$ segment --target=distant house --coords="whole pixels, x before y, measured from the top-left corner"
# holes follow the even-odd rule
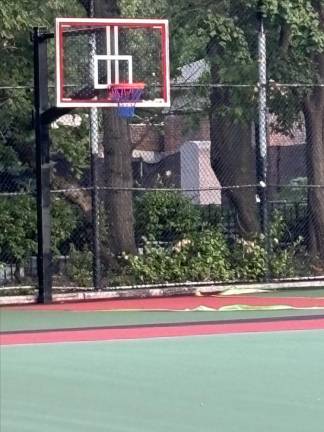
[[[273,131],[270,131],[269,136],[269,146],[268,150],[269,158],[269,183],[277,186],[277,189],[280,189],[280,185],[287,185],[294,179],[307,177],[306,166],[306,136],[305,129],[296,127],[293,131],[293,133],[288,135]]]
[[[170,111],[166,111],[163,124],[154,131],[154,127],[142,125],[132,125],[132,136],[135,149],[133,153],[135,172],[135,178],[144,186],[150,187],[156,184],[157,179],[163,179],[166,183],[183,189],[184,193],[200,204],[221,203],[220,193],[216,192],[220,186],[219,182],[212,170],[210,162],[210,127],[209,118],[206,114],[206,108],[209,102],[193,84],[197,83],[208,71],[208,65],[204,59],[185,66],[181,69],[179,75],[173,82],[172,103]],[[277,192],[281,185],[285,185],[297,178],[306,177],[305,146],[305,131],[296,127],[294,131],[288,135],[277,132],[271,126],[268,141],[268,183],[277,186]],[[276,123],[272,115],[269,119],[270,126]],[[272,195],[276,192],[276,188],[271,188]],[[143,133],[145,127],[149,129],[147,134]],[[169,172],[169,176],[165,178],[165,172]],[[215,189],[214,193],[207,190]],[[140,139],[141,133],[144,138]]]
[[[220,203],[220,193],[207,190],[211,188],[219,189],[220,185],[210,165],[210,129],[209,120],[205,113],[206,99],[194,88],[189,85],[198,82],[207,70],[207,65],[204,59],[184,66],[179,72],[179,76],[173,81],[172,102],[171,110],[164,110],[164,120],[162,125],[153,126],[139,125],[131,125],[131,132],[132,141],[135,148],[133,152],[134,164],[133,162],[135,180],[144,186],[151,187],[155,185],[158,180],[162,180],[164,185],[169,186],[181,187],[186,195],[191,197],[194,202],[199,204]]]
[[[164,111],[160,123],[152,124],[137,123],[130,126],[130,132],[133,149],[133,168],[135,184],[144,187],[154,187],[161,183],[166,187],[173,187],[182,188],[185,194],[198,204],[221,204],[220,184],[211,167],[209,154],[210,150],[210,124],[206,109],[209,103],[208,98],[194,84],[200,81],[208,71],[208,66],[205,60],[200,60],[182,67],[177,78],[173,80],[172,105],[170,109]],[[288,184],[294,179],[306,176],[305,145],[305,130],[297,128],[289,135],[277,132],[274,128],[270,126],[268,154],[268,168],[269,184],[277,186],[271,190],[273,196],[280,190],[280,186]],[[69,125],[75,127],[79,126],[80,116],[67,115],[61,118],[57,123]],[[269,117],[269,123],[275,126],[275,118]]]

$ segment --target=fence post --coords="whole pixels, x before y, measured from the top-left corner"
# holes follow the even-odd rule
[[[48,76],[47,53],[47,35],[42,33],[40,29],[35,27],[33,33],[34,61],[34,121],[36,145],[36,171],[37,193],[37,233],[38,249],[37,260],[38,280],[39,294],[38,301],[41,303],[50,303],[52,300],[52,266],[51,243],[51,226],[50,203],[50,178],[49,127],[48,123],[42,120],[42,115],[48,108]]]
[[[98,108],[90,108],[90,132],[91,154],[91,173],[92,187],[91,191],[92,205],[92,212],[93,254],[93,284],[95,289],[99,290],[101,286],[101,271],[100,248],[100,206],[98,182],[98,169],[99,161],[98,152],[99,154],[98,145],[98,139],[99,135],[98,131],[99,127],[98,114]]]
[[[257,159],[260,165],[259,174],[259,186],[260,208],[261,230],[265,238],[266,258],[266,267],[265,275],[267,281],[270,276],[270,257],[271,249],[269,233],[269,212],[267,198],[268,193],[267,176],[268,151],[267,146],[267,63],[266,33],[264,27],[264,16],[262,8],[262,1],[260,1],[258,16],[259,25],[258,38],[258,54],[259,76],[259,80],[258,84],[259,88],[259,107],[258,144],[257,148],[259,153]]]

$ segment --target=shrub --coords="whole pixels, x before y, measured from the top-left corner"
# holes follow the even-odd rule
[[[57,198],[53,199],[52,206],[52,224],[51,228],[52,242],[52,246],[53,254],[58,255],[62,253],[64,242],[68,243],[72,233],[77,227],[80,222],[80,217],[77,208],[73,206],[68,202],[63,199]]]
[[[31,255],[36,253],[37,249],[36,224],[36,207],[35,198],[28,195],[22,195],[0,199],[0,250],[1,257],[4,262],[14,262],[21,265],[25,259]]]
[[[297,274],[297,256],[302,252],[304,252],[302,248],[303,238],[301,235],[288,245],[283,243],[283,239],[287,236],[287,231],[290,237],[287,223],[286,223],[282,214],[278,210],[273,214],[273,219],[270,230],[270,251],[271,255],[269,260],[270,266],[270,272],[273,277],[291,277]]]
[[[67,275],[76,285],[81,286],[87,286],[91,285],[92,279],[92,254],[88,249],[81,250],[77,250],[72,244],[69,257],[67,264],[66,271]]]
[[[223,281],[231,279],[233,275],[233,273],[230,267],[230,252],[224,236],[218,229],[207,229],[200,233],[198,232],[193,235],[192,240],[188,247],[188,252],[189,276],[189,280],[196,281]]]
[[[229,250],[223,236],[218,230],[206,230],[200,233],[196,233],[183,240],[171,245],[164,247],[156,243],[149,242],[145,245],[143,255],[136,256],[124,257],[129,261],[130,270],[134,276],[136,283],[180,282],[193,281],[229,280],[232,274],[230,267],[229,256]]]
[[[191,201],[180,193],[176,191],[155,191],[146,193],[142,196],[137,198],[135,202],[135,216],[137,237],[141,238],[144,237],[152,241],[152,240],[164,242],[168,242],[182,239],[186,237],[197,230],[201,224],[201,217],[199,208],[193,205]]]
[[[176,281],[174,269],[175,262],[173,254],[171,250],[158,245],[148,244],[144,246],[144,251],[143,255],[133,256],[125,256],[125,260],[129,260],[130,270],[134,277],[135,283],[154,283]]]
[[[244,280],[260,280],[265,276],[266,262],[266,251],[262,239],[259,237],[252,241],[248,241],[241,238],[237,238],[234,245],[231,257],[231,264],[235,275],[235,279]]]
[[[35,197],[26,194],[0,199],[0,225],[2,229],[0,231],[0,254],[4,262],[14,262],[21,265],[27,258],[37,253],[37,225],[36,202]],[[52,222],[51,226],[52,244],[53,254],[60,254],[60,248],[63,243],[68,240],[72,232],[80,222],[80,218],[76,209],[63,199],[55,199],[52,203]]]
[[[287,245],[283,243],[283,239],[286,235],[287,227],[283,217],[279,212],[274,212],[273,219],[270,227],[269,238],[269,243],[266,245],[266,240],[263,235],[258,235],[254,240],[250,241],[238,238],[235,241],[231,257],[233,270],[236,278],[243,280],[262,280],[266,275],[266,270],[268,264],[269,266],[269,272],[272,277],[290,277],[296,274],[297,270],[297,256],[301,250],[302,236],[295,241]],[[266,256],[269,251],[269,257]]]
[[[297,202],[298,203],[303,202],[307,202],[307,177],[299,177],[290,180],[288,186],[281,189],[278,195],[278,200],[283,200],[289,203]]]
[[[281,240],[286,234],[286,225],[283,218],[279,213],[275,213],[270,230],[270,240],[268,246],[263,236],[259,235],[253,240],[245,240],[237,237],[230,249],[222,232],[218,229],[206,228],[201,231],[193,232],[184,239],[172,243],[162,245],[158,242],[146,241],[142,255],[126,257],[129,268],[128,273],[132,275],[136,283],[182,282],[191,281],[224,281],[234,279],[250,281],[264,279],[268,264],[270,273],[274,277],[291,277],[297,273],[298,256],[301,250],[301,238],[287,246]],[[266,257],[269,250],[270,256]]]

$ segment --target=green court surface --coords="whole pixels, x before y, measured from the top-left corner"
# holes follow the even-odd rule
[[[1,347],[1,413],[0,432],[167,432],[320,432],[324,426],[324,330],[244,334],[124,341],[72,343]]]
[[[270,295],[274,297],[311,297],[324,298],[324,289],[322,288],[315,288],[297,289],[295,290],[290,288],[288,289],[284,289],[278,290],[268,291],[261,293],[254,293],[251,295],[258,297],[262,297],[266,296],[267,297]]]
[[[296,309],[278,310],[256,310],[234,311],[190,311],[186,312],[180,311],[167,312],[151,311],[129,311],[125,312],[115,311],[90,311],[86,312],[64,311],[43,311],[39,310],[19,311],[8,308],[0,311],[0,331],[34,330],[38,330],[68,328],[77,328],[128,325],[159,324],[166,323],[199,322],[218,320],[244,319],[259,318],[287,317],[317,315],[323,315],[323,309],[310,309],[300,310]]]

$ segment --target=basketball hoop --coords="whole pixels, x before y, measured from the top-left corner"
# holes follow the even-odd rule
[[[118,84],[111,84],[108,89],[108,95],[112,101],[117,102],[118,106],[117,111],[119,117],[124,118],[130,118],[134,116],[136,103],[140,101],[142,96],[145,85],[144,83],[120,83]]]
[[[56,107],[69,108],[114,108],[117,116],[117,107],[121,116],[128,117],[134,115],[134,108],[159,108],[170,107],[170,72],[169,49],[169,23],[166,19],[104,18],[56,18],[55,25],[55,55]]]

